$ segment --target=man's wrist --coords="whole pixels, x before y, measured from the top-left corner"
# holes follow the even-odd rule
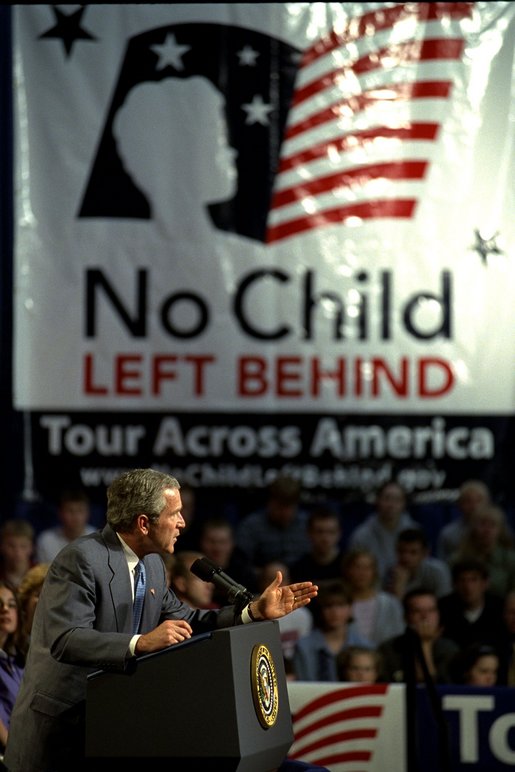
[[[256,616],[252,609],[252,602],[251,602],[246,606],[246,610],[249,617],[252,622],[263,621],[263,619]]]

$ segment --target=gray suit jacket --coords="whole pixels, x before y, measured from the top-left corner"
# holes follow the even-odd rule
[[[31,641],[23,679],[11,719],[5,762],[9,772],[50,772],[74,769],[83,754],[83,718],[88,674],[101,668],[123,672],[135,664],[128,652],[132,631],[132,589],[125,554],[116,534],[108,524],[102,531],[78,539],[62,550],[52,562],[39,599],[31,633]],[[146,594],[141,625],[142,632],[149,632],[166,619],[186,619],[197,633],[241,623],[241,617],[230,607],[219,610],[194,610],[180,601],[167,587],[164,563],[158,554],[149,554],[144,559],[146,574]]]

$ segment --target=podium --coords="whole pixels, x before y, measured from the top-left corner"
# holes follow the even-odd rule
[[[151,769],[207,770],[249,772],[272,772],[283,762],[293,741],[293,730],[277,622],[265,621],[218,630],[197,636],[185,642],[137,659],[133,673],[124,674],[99,671],[89,676],[87,686],[85,753],[90,769],[97,769],[99,760],[108,761],[110,769],[142,769],[142,762],[148,762]]]

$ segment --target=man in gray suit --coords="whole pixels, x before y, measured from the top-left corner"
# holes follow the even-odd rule
[[[277,619],[306,604],[317,594],[317,588],[310,581],[283,586],[280,572],[269,586],[240,612],[231,606],[216,610],[193,609],[181,602],[167,586],[165,568],[161,555],[171,553],[185,523],[181,513],[180,485],[175,478],[151,469],[134,469],[115,479],[107,491],[107,524],[102,531],[78,539],[62,549],[51,564],[38,602],[24,675],[11,720],[4,762],[10,772],[61,772],[80,769],[84,759],[84,709],[88,674],[100,669],[123,672],[131,668],[137,656],[154,652],[183,641],[200,632],[265,619]],[[141,560],[144,566],[145,590],[143,610],[138,632],[133,633],[134,569]]]

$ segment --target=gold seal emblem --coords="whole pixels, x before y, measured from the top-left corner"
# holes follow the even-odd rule
[[[275,724],[278,712],[278,688],[276,671],[272,656],[268,648],[263,644],[259,644],[253,647],[251,662],[251,681],[254,704],[257,716],[262,726],[267,729]]]

